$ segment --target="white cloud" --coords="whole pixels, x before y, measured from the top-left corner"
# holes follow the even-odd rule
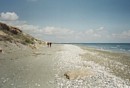
[[[112,36],[113,38],[124,39],[130,39],[130,30],[126,30],[128,31],[123,31],[123,32],[116,34],[118,33],[113,33]]]
[[[34,32],[35,31],[36,32],[39,28],[39,26],[37,26],[26,24],[22,24],[24,25],[18,25],[19,28],[25,31],[30,31]]]
[[[86,30],[86,32],[84,33],[91,35],[89,34],[93,34],[94,36],[94,34],[98,35],[99,34],[103,34],[105,32],[104,27],[101,27],[97,29],[92,29]]]
[[[5,12],[7,13],[2,12],[0,15],[0,19],[2,20],[9,21],[13,21],[18,20],[19,16],[14,12]]]
[[[54,28],[56,27],[51,27],[47,26],[49,27],[45,27],[44,32],[45,34],[50,35],[58,34],[60,31],[61,30]]]
[[[74,31],[64,28],[52,27],[48,27],[50,26],[46,27],[43,29],[45,34],[52,35],[56,35],[65,36],[68,35],[66,36],[73,34],[74,32]]]
[[[70,29],[57,27],[49,26],[42,28],[38,26],[31,25],[25,24],[17,26],[20,28],[24,31],[36,37],[44,40],[48,40],[56,42],[88,42],[95,41],[99,41],[105,38],[108,38],[104,36],[108,35],[106,31],[105,32],[104,28],[101,28],[101,27],[97,29],[92,29],[84,31],[75,31]]]
[[[19,17],[18,17],[16,13],[12,12],[8,12],[4,13],[1,13],[1,15],[0,19],[2,19],[2,22],[18,27],[25,32],[32,35],[33,36],[38,38],[41,39],[49,41],[58,42],[126,42],[130,41],[130,30],[124,31],[123,31],[120,33],[111,33],[103,27],[101,27],[93,29],[86,29],[85,31],[79,30],[75,31],[77,30],[71,29],[58,27],[50,26],[42,27],[34,25],[27,24],[27,22],[25,21],[18,20]],[[14,13],[16,15],[13,15]],[[11,13],[12,15],[10,15]]]
[[[71,29],[58,27],[50,26],[42,27],[34,25],[27,24],[27,23],[28,22],[19,20],[18,21],[19,17],[15,12],[3,12],[1,13],[0,14],[0,18],[1,22],[6,23],[10,25],[18,27],[25,32],[30,34],[35,37],[45,40],[47,40],[57,42],[129,42],[130,40],[130,30],[126,30],[119,33],[111,33],[102,26],[98,28],[92,29],[86,29],[85,31],[79,30],[75,31],[77,30]],[[28,0],[31,1],[38,1],[36,0]]]
[[[24,25],[17,25],[17,27],[18,27],[23,30],[23,31],[32,35],[40,39],[54,41],[56,42],[61,41],[63,42],[64,40],[69,41],[73,40],[76,38],[73,36],[77,36],[75,35],[79,33],[77,33],[72,30],[64,28],[54,27],[50,26],[52,27],[48,26],[46,27],[42,27],[44,28],[37,26],[26,24],[22,24]]]
[[[88,38],[92,40],[95,39],[93,40],[104,37],[109,34],[108,33],[104,28],[105,27],[100,27],[96,29],[89,29],[85,31],[85,37],[86,35],[88,40]]]
[[[100,27],[101,28],[97,29],[101,31],[104,30],[104,27]]]
[[[127,38],[130,38],[130,30],[122,32],[122,34],[121,35]]]

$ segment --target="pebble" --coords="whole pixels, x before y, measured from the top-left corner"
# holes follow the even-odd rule
[[[124,80],[120,78],[115,76],[108,72],[109,70],[109,68],[104,67],[106,66],[102,66],[98,64],[97,64],[93,61],[81,61],[81,57],[78,55],[83,53],[82,49],[81,49],[78,47],[71,45],[73,46],[69,45],[65,45],[63,49],[64,49],[63,51],[59,51],[56,57],[57,58],[59,58],[58,64],[57,62],[55,65],[59,66],[57,67],[62,69],[57,69],[57,72],[58,74],[55,75],[55,79],[57,79],[53,82],[58,85],[60,85],[56,88],[130,88]],[[87,77],[82,80],[83,79],[69,80],[65,80],[65,78],[60,76],[61,74],[59,73],[65,71],[64,70],[64,69],[70,71],[68,70],[78,69],[76,68],[80,69],[84,69],[86,67],[92,69],[95,73],[95,75],[93,76]],[[117,63],[118,64],[120,64],[115,66],[117,67],[123,64]],[[100,58],[102,57],[100,56],[99,56]],[[112,62],[111,62],[111,63],[115,64]],[[89,53],[91,53],[90,51]],[[62,55],[59,55],[60,54]]]
[[[35,86],[41,87],[40,86],[40,84],[36,83],[35,82]]]

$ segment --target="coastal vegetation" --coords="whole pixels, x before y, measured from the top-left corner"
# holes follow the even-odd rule
[[[39,43],[39,44],[44,43],[46,43],[42,41],[35,38],[30,35],[23,32],[23,31],[16,27],[10,26],[4,23],[1,23],[0,21],[0,41],[7,41],[11,43],[14,43],[12,42],[16,43],[20,43],[26,45],[34,44]]]

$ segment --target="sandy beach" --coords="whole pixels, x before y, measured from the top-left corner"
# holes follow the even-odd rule
[[[44,46],[38,49],[32,49],[26,46],[21,45],[17,46],[15,44],[11,44],[13,45],[7,43],[5,44],[2,43],[3,46],[1,46],[3,49],[3,53],[0,53],[0,88],[40,88],[52,88],[53,85],[50,85],[49,82],[50,80],[54,79],[54,75],[55,71],[53,69],[54,64],[53,63],[54,61],[58,61],[56,60],[54,60],[55,54],[60,48],[60,46],[55,45],[51,48],[49,48],[46,46]],[[6,47],[4,46],[9,45],[11,46]]]
[[[130,0],[0,0],[0,88],[130,88]]]
[[[2,45],[3,53],[0,53],[0,88],[130,88],[130,78],[129,74],[130,74],[129,56],[125,54],[113,53],[112,52],[96,50],[92,48],[82,47],[66,44],[53,44],[51,48],[44,46],[38,49],[32,49],[28,47],[20,45],[16,47],[17,46],[13,44],[8,47],[7,48],[8,43],[4,44],[0,44]]]

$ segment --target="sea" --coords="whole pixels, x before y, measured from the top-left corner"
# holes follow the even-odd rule
[[[87,46],[88,47],[95,48],[100,50],[111,51],[125,53],[130,53],[130,43],[76,43],[73,45]]]

